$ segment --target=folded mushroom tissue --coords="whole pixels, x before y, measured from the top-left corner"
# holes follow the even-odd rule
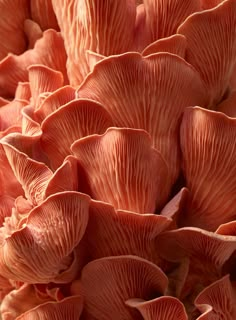
[[[12,1],[0,0],[0,318],[4,320],[153,320],[236,320],[236,315],[236,108],[236,0],[16,0]]]

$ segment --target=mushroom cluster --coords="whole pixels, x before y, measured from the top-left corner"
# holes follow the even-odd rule
[[[0,312],[3,320],[222,320],[236,320],[236,0],[0,0],[0,302]]]

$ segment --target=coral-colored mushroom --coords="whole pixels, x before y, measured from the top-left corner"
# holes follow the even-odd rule
[[[220,278],[224,272],[224,268],[227,262],[235,252],[236,248],[236,236],[227,236],[221,235],[195,228],[182,228],[180,229],[164,232],[157,236],[159,256],[171,262],[182,262],[187,258],[189,261],[189,267],[186,277],[181,279],[184,283],[180,294],[180,298],[191,304],[193,303],[192,299],[204,288]]]
[[[88,210],[90,198],[86,195],[75,192],[62,192],[49,197],[39,206],[34,208],[29,214],[27,219],[22,227],[17,230],[13,231],[11,235],[1,239],[0,258],[0,274],[14,280],[30,283],[47,283],[51,282],[66,283],[71,281],[77,276],[79,269],[78,259],[73,251],[83,237],[88,221]],[[4,233],[4,227],[2,231]]]
[[[181,225],[186,226],[194,226],[209,230],[215,231],[219,225],[235,219],[236,215],[234,207],[236,203],[236,168],[235,164],[236,154],[236,147],[235,143],[236,133],[236,119],[232,119],[221,113],[206,110],[197,108],[190,108],[185,111],[181,127],[181,144],[183,159],[183,170],[186,181],[186,185],[190,192],[190,200],[189,204],[186,208],[186,213],[181,220]]]
[[[133,43],[133,38],[135,23],[135,5],[134,1],[120,0],[107,1],[101,0],[81,0],[77,1],[61,0],[52,0],[53,7],[57,17],[65,42],[65,46],[68,57],[67,65],[68,73],[71,85],[76,86],[80,85],[84,78],[90,70],[86,58],[86,50],[90,50],[105,56],[122,53],[131,50]]]
[[[133,256],[121,256],[117,257],[108,257],[97,260],[95,260],[84,267],[81,279],[81,290],[85,300],[83,319],[102,319],[107,320],[111,318],[111,314],[113,319],[141,320],[142,318],[136,310],[128,307],[124,304],[128,299],[135,298],[139,298],[149,300],[164,294],[167,286],[168,280],[164,273],[155,265],[143,259]]]
[[[79,296],[73,296],[69,297],[64,299],[64,300],[57,302],[48,302],[38,306],[28,311],[15,319],[18,320],[33,320],[31,319],[38,320],[65,320],[63,319],[70,320],[79,320],[82,312],[83,306],[83,301],[81,297]]]
[[[235,284],[230,282],[229,276],[226,276],[221,279],[215,282],[203,290],[198,296],[195,301],[196,306],[203,314],[196,319],[199,320],[207,320],[211,319],[220,320],[220,319],[231,320],[236,318],[236,309],[235,305],[236,301],[236,289]]]
[[[72,101],[71,101],[47,117],[42,123],[42,129],[41,144],[44,150],[47,154],[50,160],[52,168],[57,168],[63,161],[65,157],[71,153],[70,147],[76,140],[94,134],[100,134],[105,133],[106,129],[113,126],[113,122],[109,114],[100,103],[85,99],[77,99]]]
[[[8,1],[2,0],[4,1],[0,1],[0,11],[1,15],[0,24],[0,60],[2,60],[8,53],[19,54],[23,53],[26,48],[27,42],[26,44],[26,39],[24,33],[24,20],[29,17],[29,9],[28,0],[20,0]]]
[[[14,96],[17,85],[19,81],[23,82],[28,81],[28,74],[27,69],[30,65],[35,64],[42,64],[47,66],[58,71],[61,71],[64,77],[66,83],[67,83],[66,56],[63,40],[59,32],[55,32],[57,31],[50,29],[43,32],[43,37],[38,40],[35,45],[33,49],[25,51],[24,53],[18,56],[10,54],[4,59],[0,63],[0,94]]]
[[[222,100],[227,92],[229,86],[232,73],[236,60],[236,40],[235,36],[236,20],[236,4],[235,0],[226,0],[221,4],[210,10],[196,13],[192,15],[179,27],[178,32],[186,37],[188,45],[187,44],[186,60],[198,71],[208,88],[210,99],[209,106],[213,107]]]
[[[164,231],[169,227],[172,221],[165,217],[157,215],[151,214],[142,215],[128,211],[115,211],[111,205],[101,202],[92,200],[90,205],[89,214],[89,220],[84,237],[80,244],[84,249],[89,260],[92,260],[108,256],[116,256],[130,254],[138,256],[148,260],[160,266],[160,259],[158,251],[158,246],[157,235]]]
[[[101,61],[95,65],[94,70],[85,80],[78,90],[78,96],[81,98],[89,98],[100,102],[108,111],[111,115],[114,122],[115,126],[144,129],[151,135],[153,145],[162,155],[166,161],[169,168],[170,181],[164,184],[170,189],[179,174],[180,168],[179,131],[179,125],[182,114],[186,107],[190,106],[199,105],[204,107],[207,103],[206,91],[198,73],[185,61],[176,55],[165,53],[154,54],[150,56],[144,57],[137,53],[127,53],[122,55],[110,57]]]
[[[165,296],[148,301],[144,301],[140,299],[131,299],[126,302],[127,305],[134,308],[138,309],[142,315],[144,320],[157,320],[155,319],[162,320],[187,320],[188,318],[183,304],[177,299],[173,297],[167,296]]]
[[[86,183],[81,186],[81,191],[85,193],[85,186],[88,186],[87,192],[89,192],[94,199],[104,201],[113,205],[115,209],[127,210],[143,214],[146,213],[153,213],[157,207],[161,207],[168,197],[167,189],[163,185],[168,179],[168,169],[164,160],[159,152],[151,147],[151,141],[149,136],[145,131],[141,130],[114,128],[109,128],[103,136],[95,135],[80,139],[72,145],[72,151],[78,160],[81,167],[81,176],[84,175]]]

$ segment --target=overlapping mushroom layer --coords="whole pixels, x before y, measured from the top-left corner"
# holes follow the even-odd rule
[[[235,320],[236,288],[235,284],[236,248],[236,180],[235,176],[236,98],[236,4],[235,0],[104,0],[82,0],[12,1],[0,0],[0,238],[0,282],[1,316],[3,320],[25,319],[112,320]]]

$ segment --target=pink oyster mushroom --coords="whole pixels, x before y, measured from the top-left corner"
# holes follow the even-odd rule
[[[0,0],[0,284],[0,313],[3,320],[35,319],[52,320],[157,320],[236,320],[236,196],[235,162],[236,114],[236,0],[22,0],[12,1]]]

